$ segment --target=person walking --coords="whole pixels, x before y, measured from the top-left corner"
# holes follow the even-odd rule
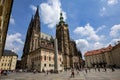
[[[77,75],[79,75],[79,70],[77,70]]]
[[[34,69],[33,71],[34,75],[36,73],[36,69]]]
[[[74,79],[75,74],[74,73],[74,69],[72,69],[71,72],[71,77],[73,77]]]
[[[100,73],[100,68],[98,66],[98,70]]]
[[[48,74],[48,69],[47,71],[47,76]]]
[[[87,75],[87,68],[85,68],[85,71]]]
[[[96,67],[94,68],[95,70],[96,73]]]
[[[89,71],[90,73],[90,67],[88,67]]]
[[[112,65],[111,68],[112,72],[116,71],[114,69]]]
[[[104,69],[105,73],[107,70],[105,66]]]
[[[2,70],[0,70],[0,77],[2,73]]]

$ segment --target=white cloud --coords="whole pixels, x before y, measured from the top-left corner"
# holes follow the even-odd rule
[[[14,25],[15,23],[15,21],[12,15],[11,14],[10,20],[10,24]]]
[[[79,34],[83,34],[81,35],[86,36],[90,34],[94,34],[95,33],[93,27],[91,27],[89,23],[87,24],[83,27],[77,27],[74,31],[74,33]]]
[[[33,5],[30,5],[30,7],[33,11],[34,13],[37,9],[37,7]]]
[[[81,39],[76,40],[76,42],[78,49],[80,49],[83,55],[84,55],[85,52],[92,50],[101,48],[105,46],[105,44],[103,42],[105,38],[104,37],[106,36],[102,35],[98,35],[95,33],[97,33],[106,27],[105,25],[102,26],[97,28],[96,31],[89,23],[87,24],[83,27],[77,27],[73,32],[78,35],[80,35],[80,39],[81,38],[81,37],[85,39]]]
[[[88,48],[89,46],[89,44],[87,40],[83,39],[77,39],[79,40],[75,40],[77,45],[77,48],[81,50],[83,57],[84,55],[84,54]]]
[[[104,25],[100,26],[102,27],[97,28],[96,33],[104,29],[105,28],[107,27]]]
[[[19,33],[14,33],[16,34],[8,34],[6,40],[5,49],[13,50],[13,48],[15,52],[18,53],[18,52],[23,50],[22,49],[24,43],[21,38],[23,36]]]
[[[110,35],[111,36],[116,38],[120,38],[120,24],[116,25],[115,25],[111,28]]]
[[[95,42],[93,46],[93,49],[99,49],[105,46],[103,45],[105,44],[103,44],[99,42]]]
[[[87,24],[83,27],[77,27],[73,32],[76,34],[80,34],[80,35],[88,38],[85,38],[89,40],[98,41],[100,40],[104,37],[102,35],[100,36],[96,34],[96,32],[92,26],[91,27],[89,23]]]
[[[118,0],[107,0],[107,4],[110,5],[114,5],[118,3]]]
[[[82,47],[83,49],[89,46],[89,44],[87,40],[83,39],[79,39],[77,40],[76,41],[77,46],[81,49]]]
[[[60,1],[61,0],[48,0],[47,3],[41,3],[40,6],[41,11],[39,12],[41,12],[41,16],[43,23],[48,25],[49,28],[54,28],[57,23],[59,22],[60,12],[62,11],[63,13],[64,20],[66,20],[66,13],[62,10]]]
[[[100,42],[99,41],[91,43],[93,42],[89,41],[85,40],[87,39],[77,39],[79,40],[75,40],[77,45],[77,47],[80,51],[81,50],[83,57],[85,53],[85,52],[96,49],[99,49],[105,46],[106,45]]]

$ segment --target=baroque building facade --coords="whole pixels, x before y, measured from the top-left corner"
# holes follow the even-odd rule
[[[10,15],[12,8],[13,0],[0,0],[0,58],[2,56],[4,49],[6,38],[8,27],[10,16]]]
[[[108,47],[99,49],[86,52],[84,56],[85,56],[85,63],[87,67],[109,67],[113,66],[116,67],[120,67],[120,61],[119,63],[120,59],[120,43],[116,44],[118,45],[113,46],[109,45]]]
[[[75,51],[70,52],[70,47],[72,46],[72,49],[77,49],[75,45],[74,47],[72,44],[72,40],[70,43],[69,32],[68,27],[64,26],[64,24],[61,24],[63,19],[62,14],[61,15],[59,25],[60,23],[59,29],[60,27],[60,31],[57,27],[56,32],[56,38],[53,37],[47,34],[41,32],[40,19],[39,12],[39,8],[37,8],[35,15],[31,20],[29,25],[26,37],[26,40],[24,46],[22,58],[22,68],[24,69],[33,70],[35,69],[39,71],[47,71],[54,70],[63,71],[65,67],[66,68],[70,68],[73,63],[73,58],[74,54],[72,55]],[[82,58],[81,59],[79,55],[76,55],[77,63],[79,63]],[[65,31],[65,34],[63,34],[63,31]],[[79,52],[77,51],[76,51],[76,54]],[[73,40],[74,44],[76,43]],[[75,59],[74,63],[76,61]],[[71,42],[71,46],[70,45]],[[57,33],[58,32],[60,33]]]

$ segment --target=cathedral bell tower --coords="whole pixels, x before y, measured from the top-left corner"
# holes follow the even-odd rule
[[[62,53],[63,57],[63,64],[65,69],[70,68],[70,60],[69,56],[70,54],[69,41],[70,41],[69,34],[68,24],[67,24],[64,22],[62,13],[60,13],[60,20],[58,24],[56,26],[56,37],[58,41],[58,50],[62,52],[63,54]]]

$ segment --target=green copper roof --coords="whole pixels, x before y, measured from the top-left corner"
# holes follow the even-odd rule
[[[60,14],[60,23],[62,23],[63,22],[64,24],[63,18],[62,11]]]

